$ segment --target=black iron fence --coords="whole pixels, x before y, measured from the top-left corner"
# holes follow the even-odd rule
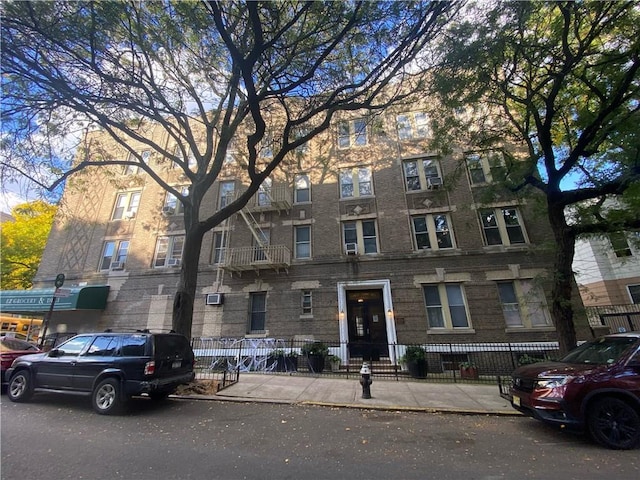
[[[269,374],[308,375],[332,375],[346,378],[359,376],[363,363],[367,362],[374,377],[401,380],[489,383],[503,385],[514,369],[523,364],[556,359],[559,354],[557,342],[511,343],[502,342],[490,343],[429,343],[420,345],[351,343],[327,340],[307,340],[299,341],[270,338],[210,338],[200,337],[192,339],[192,345],[196,358],[197,377],[201,379],[235,382],[242,372],[259,372]],[[425,370],[416,369],[416,356],[424,360],[419,362]]]

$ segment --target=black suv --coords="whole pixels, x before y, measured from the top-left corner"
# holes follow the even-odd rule
[[[7,371],[8,385],[7,393],[10,400],[16,402],[26,402],[37,391],[91,395],[93,409],[100,414],[110,414],[119,412],[131,396],[145,394],[154,399],[163,399],[175,392],[179,385],[191,382],[194,378],[194,354],[186,337],[175,333],[151,333],[146,330],[132,333],[101,333],[79,334],[46,353],[18,357]]]
[[[588,430],[596,441],[612,449],[629,449],[640,445],[640,331],[605,336],[579,346],[560,361],[536,363],[520,367],[513,372],[510,393],[513,407],[525,414],[547,423]]]

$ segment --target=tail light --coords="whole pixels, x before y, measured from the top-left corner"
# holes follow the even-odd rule
[[[155,372],[155,361],[150,361],[145,364],[144,373],[146,375],[153,375]]]

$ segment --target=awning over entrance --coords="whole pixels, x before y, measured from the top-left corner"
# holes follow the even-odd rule
[[[109,288],[106,284],[98,286],[90,286],[61,288],[54,305],[54,311],[97,310],[105,310]],[[28,314],[41,312],[46,313],[50,308],[55,289],[17,290],[10,290],[0,291],[0,311],[7,313],[17,313]]]

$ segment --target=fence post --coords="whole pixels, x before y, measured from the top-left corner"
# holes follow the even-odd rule
[[[514,357],[514,352],[512,351],[511,344],[512,343],[508,342],[508,346],[511,360],[512,364],[512,368],[514,371],[516,367],[516,363]]]

